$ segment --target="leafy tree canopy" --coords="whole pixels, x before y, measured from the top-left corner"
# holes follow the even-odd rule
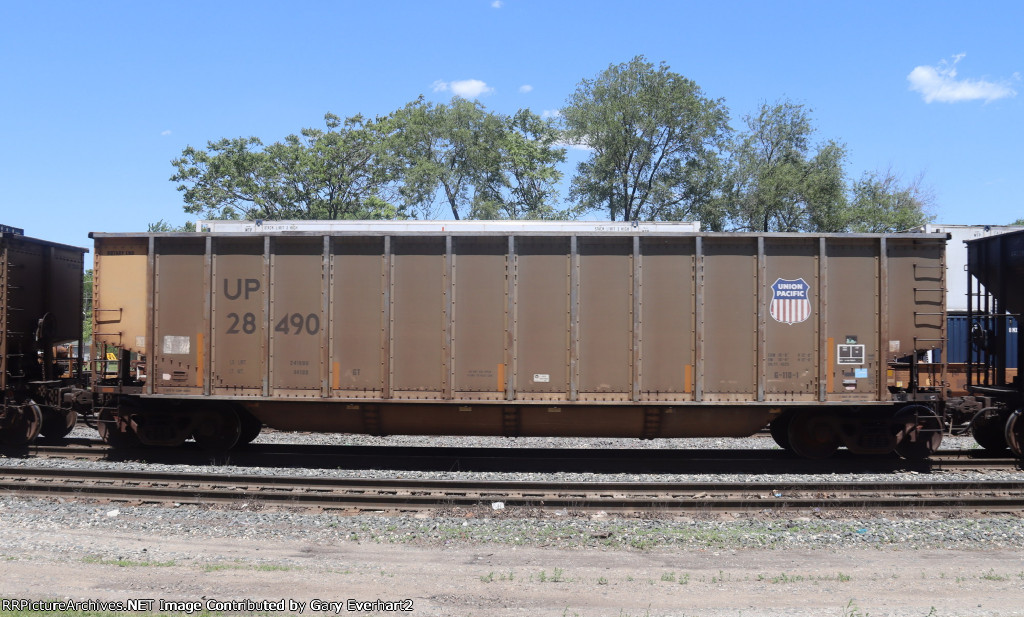
[[[425,102],[422,97],[388,116],[390,150],[403,162],[399,191],[408,210],[423,218],[433,218],[443,210],[451,213],[452,218],[557,218],[567,215],[552,207],[557,197],[556,187],[562,176],[556,166],[565,160],[565,149],[557,145],[559,133],[552,123],[527,110],[521,110],[512,116],[489,112],[478,102],[456,97],[448,105]]]
[[[775,231],[786,232],[899,231],[930,222],[935,200],[918,179],[905,184],[894,171],[869,172],[853,182],[845,178],[846,146],[835,140],[817,141],[809,107],[786,100],[761,104],[757,111],[742,118],[744,129],[734,134],[723,99],[711,99],[692,81],[639,55],[628,62],[611,65],[592,79],[582,79],[555,122],[524,109],[510,115],[489,111],[479,102],[456,97],[447,103],[431,103],[420,97],[388,115],[371,120],[358,115],[344,119],[327,113],[324,128],[307,128],[267,146],[256,136],[210,141],[205,149],[188,147],[172,162],[186,212],[207,218],[286,219],[395,219],[399,218],[572,219],[587,213],[601,213],[611,220],[691,220],[712,231]],[[566,161],[565,143],[585,147],[591,154],[577,166],[564,203],[559,165]],[[150,226],[151,231],[179,231],[161,220]]]
[[[672,71],[663,63],[656,67],[640,55],[625,64],[612,65],[593,79],[583,79],[560,113],[567,141],[590,149],[591,156],[579,165],[571,187],[570,197],[586,210],[606,210],[610,220],[654,220],[700,218],[711,206],[719,185],[716,176],[719,166],[718,156],[729,132],[728,111],[721,99],[709,99],[694,82]]]
[[[186,212],[216,219],[381,219],[404,218],[404,209],[390,204],[391,187],[395,174],[394,166],[385,149],[379,122],[367,120],[358,115],[344,120],[329,113],[325,117],[326,130],[308,128],[266,147],[257,137],[226,139],[209,142],[206,151],[187,147],[179,158],[171,162],[178,171],[171,178],[183,193]]]
[[[763,103],[757,114],[744,116],[747,130],[735,138],[729,178],[728,228],[739,231],[786,232],[808,231],[825,232],[842,232],[845,222],[845,184],[843,168],[846,147],[830,140],[814,148],[810,142],[815,132],[810,119],[810,109],[785,100],[772,104]]]
[[[899,176],[890,169],[884,172],[865,172],[860,179],[852,183],[850,207],[846,213],[847,223],[845,230],[856,232],[873,233],[899,232],[919,227],[934,220],[934,216],[930,214],[934,206],[934,196],[923,187],[922,178],[918,177],[909,183],[903,184]]]

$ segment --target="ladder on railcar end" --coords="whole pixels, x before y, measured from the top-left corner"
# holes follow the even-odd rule
[[[911,400],[922,400],[930,397],[920,397],[920,356],[925,353],[929,354],[928,364],[932,367],[936,364],[932,355],[936,349],[940,352],[940,364],[938,380],[935,376],[934,368],[930,370],[930,389],[936,389],[940,392],[949,385],[947,379],[947,365],[948,361],[947,346],[948,338],[945,309],[935,312],[925,312],[914,310],[914,327],[926,325],[935,327],[935,324],[921,324],[920,317],[933,317],[938,318],[939,337],[927,338],[914,336],[913,353],[910,358],[909,392]],[[919,293],[936,293],[940,295],[940,302],[944,302],[946,289],[942,281],[946,266],[944,257],[939,265],[913,263],[913,277],[915,284],[913,291],[915,306],[926,302],[919,300]],[[927,287],[917,287],[917,283],[929,281],[939,286]],[[919,273],[919,270],[936,270],[938,274]],[[928,344],[923,349],[922,344]]]

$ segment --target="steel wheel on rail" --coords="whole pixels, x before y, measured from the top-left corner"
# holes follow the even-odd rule
[[[979,411],[971,421],[971,432],[976,442],[984,449],[994,451],[1001,451],[1007,449],[1006,428],[1008,417],[1006,413],[999,413],[998,409],[989,407]]]
[[[7,408],[7,420],[0,431],[0,440],[7,445],[19,446],[31,443],[39,434],[42,423],[42,412],[40,406],[31,399],[27,399],[23,402]]]
[[[899,410],[894,417],[894,421],[897,427],[896,437],[897,443],[895,450],[901,457],[911,460],[923,460],[938,450],[942,440],[943,429],[941,421],[931,408],[921,405],[908,405]]]
[[[43,418],[40,432],[43,436],[49,439],[60,439],[68,435],[75,426],[77,422],[77,412],[73,409],[64,409],[51,406],[45,406],[41,409]]]
[[[1010,416],[1005,425],[1005,439],[1006,443],[1017,458],[1024,458],[1024,420],[1022,420],[1022,410],[1016,410]]]
[[[238,443],[241,435],[242,425],[238,414],[231,405],[213,405],[201,409],[199,418],[196,422],[192,435],[197,444],[204,449],[214,451],[223,451],[231,449]]]
[[[774,418],[769,425],[769,431],[774,441],[782,448],[788,451],[792,451],[792,447],[789,438],[789,429],[792,417],[792,413],[788,412],[784,412]]]
[[[262,422],[252,414],[245,410],[239,410],[238,414],[241,425],[241,431],[238,441],[238,445],[251,443],[258,437],[262,429]]]
[[[836,426],[834,414],[817,410],[807,409],[795,412],[789,422],[788,439],[792,451],[802,457],[810,459],[823,459],[832,456],[837,450],[841,444],[840,438]]]

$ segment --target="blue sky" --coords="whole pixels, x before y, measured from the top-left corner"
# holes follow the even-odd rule
[[[561,108],[580,80],[641,54],[695,81],[709,97],[724,98],[737,129],[761,102],[787,98],[812,108],[819,139],[837,139],[848,146],[850,176],[891,167],[908,181],[921,174],[935,195],[937,223],[1004,224],[1024,215],[1020,185],[1024,169],[1024,42],[1024,3],[864,2],[720,2],[483,0],[340,2],[311,1],[39,2],[0,0],[0,127],[5,145],[0,151],[0,223],[24,228],[29,235],[88,247],[87,231],[144,231],[148,223],[163,219],[177,226],[189,219],[171,177],[171,162],[184,148],[224,137],[257,136],[268,144],[308,126],[322,127],[324,114],[383,116],[421,95],[439,103],[460,92],[479,99],[488,109],[506,113],[527,107],[540,114]]]

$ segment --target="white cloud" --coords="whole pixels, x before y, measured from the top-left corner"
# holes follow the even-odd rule
[[[499,9],[502,8],[503,4],[504,3],[500,0],[495,0],[491,3],[491,7],[495,9]]]
[[[584,142],[557,141],[555,145],[566,149],[587,152],[592,152],[596,149]]]
[[[172,131],[170,130],[165,130],[160,133],[162,137],[163,136],[167,136],[172,134]]]
[[[982,79],[957,79],[956,64],[967,55],[963,53],[954,56],[951,63],[943,60],[936,66],[916,66],[907,77],[911,90],[921,93],[925,102],[930,103],[934,101],[951,103],[974,100],[984,100],[988,102],[999,99],[1016,96],[1017,92],[1010,85],[1010,80],[1004,80],[999,83]],[[1014,73],[1013,81],[1019,81],[1019,74]]]
[[[551,118],[559,117],[561,115],[559,110],[542,110],[541,117],[546,119]]]
[[[528,84],[523,85],[519,87],[519,92],[522,93],[528,93],[532,91],[533,90],[533,86]]]
[[[464,80],[449,82],[439,80],[434,82],[432,86],[434,92],[444,92],[449,91],[458,96],[466,98],[475,98],[485,94],[489,94],[494,92],[494,88],[488,87],[486,83],[480,80],[471,79],[469,80]]]

